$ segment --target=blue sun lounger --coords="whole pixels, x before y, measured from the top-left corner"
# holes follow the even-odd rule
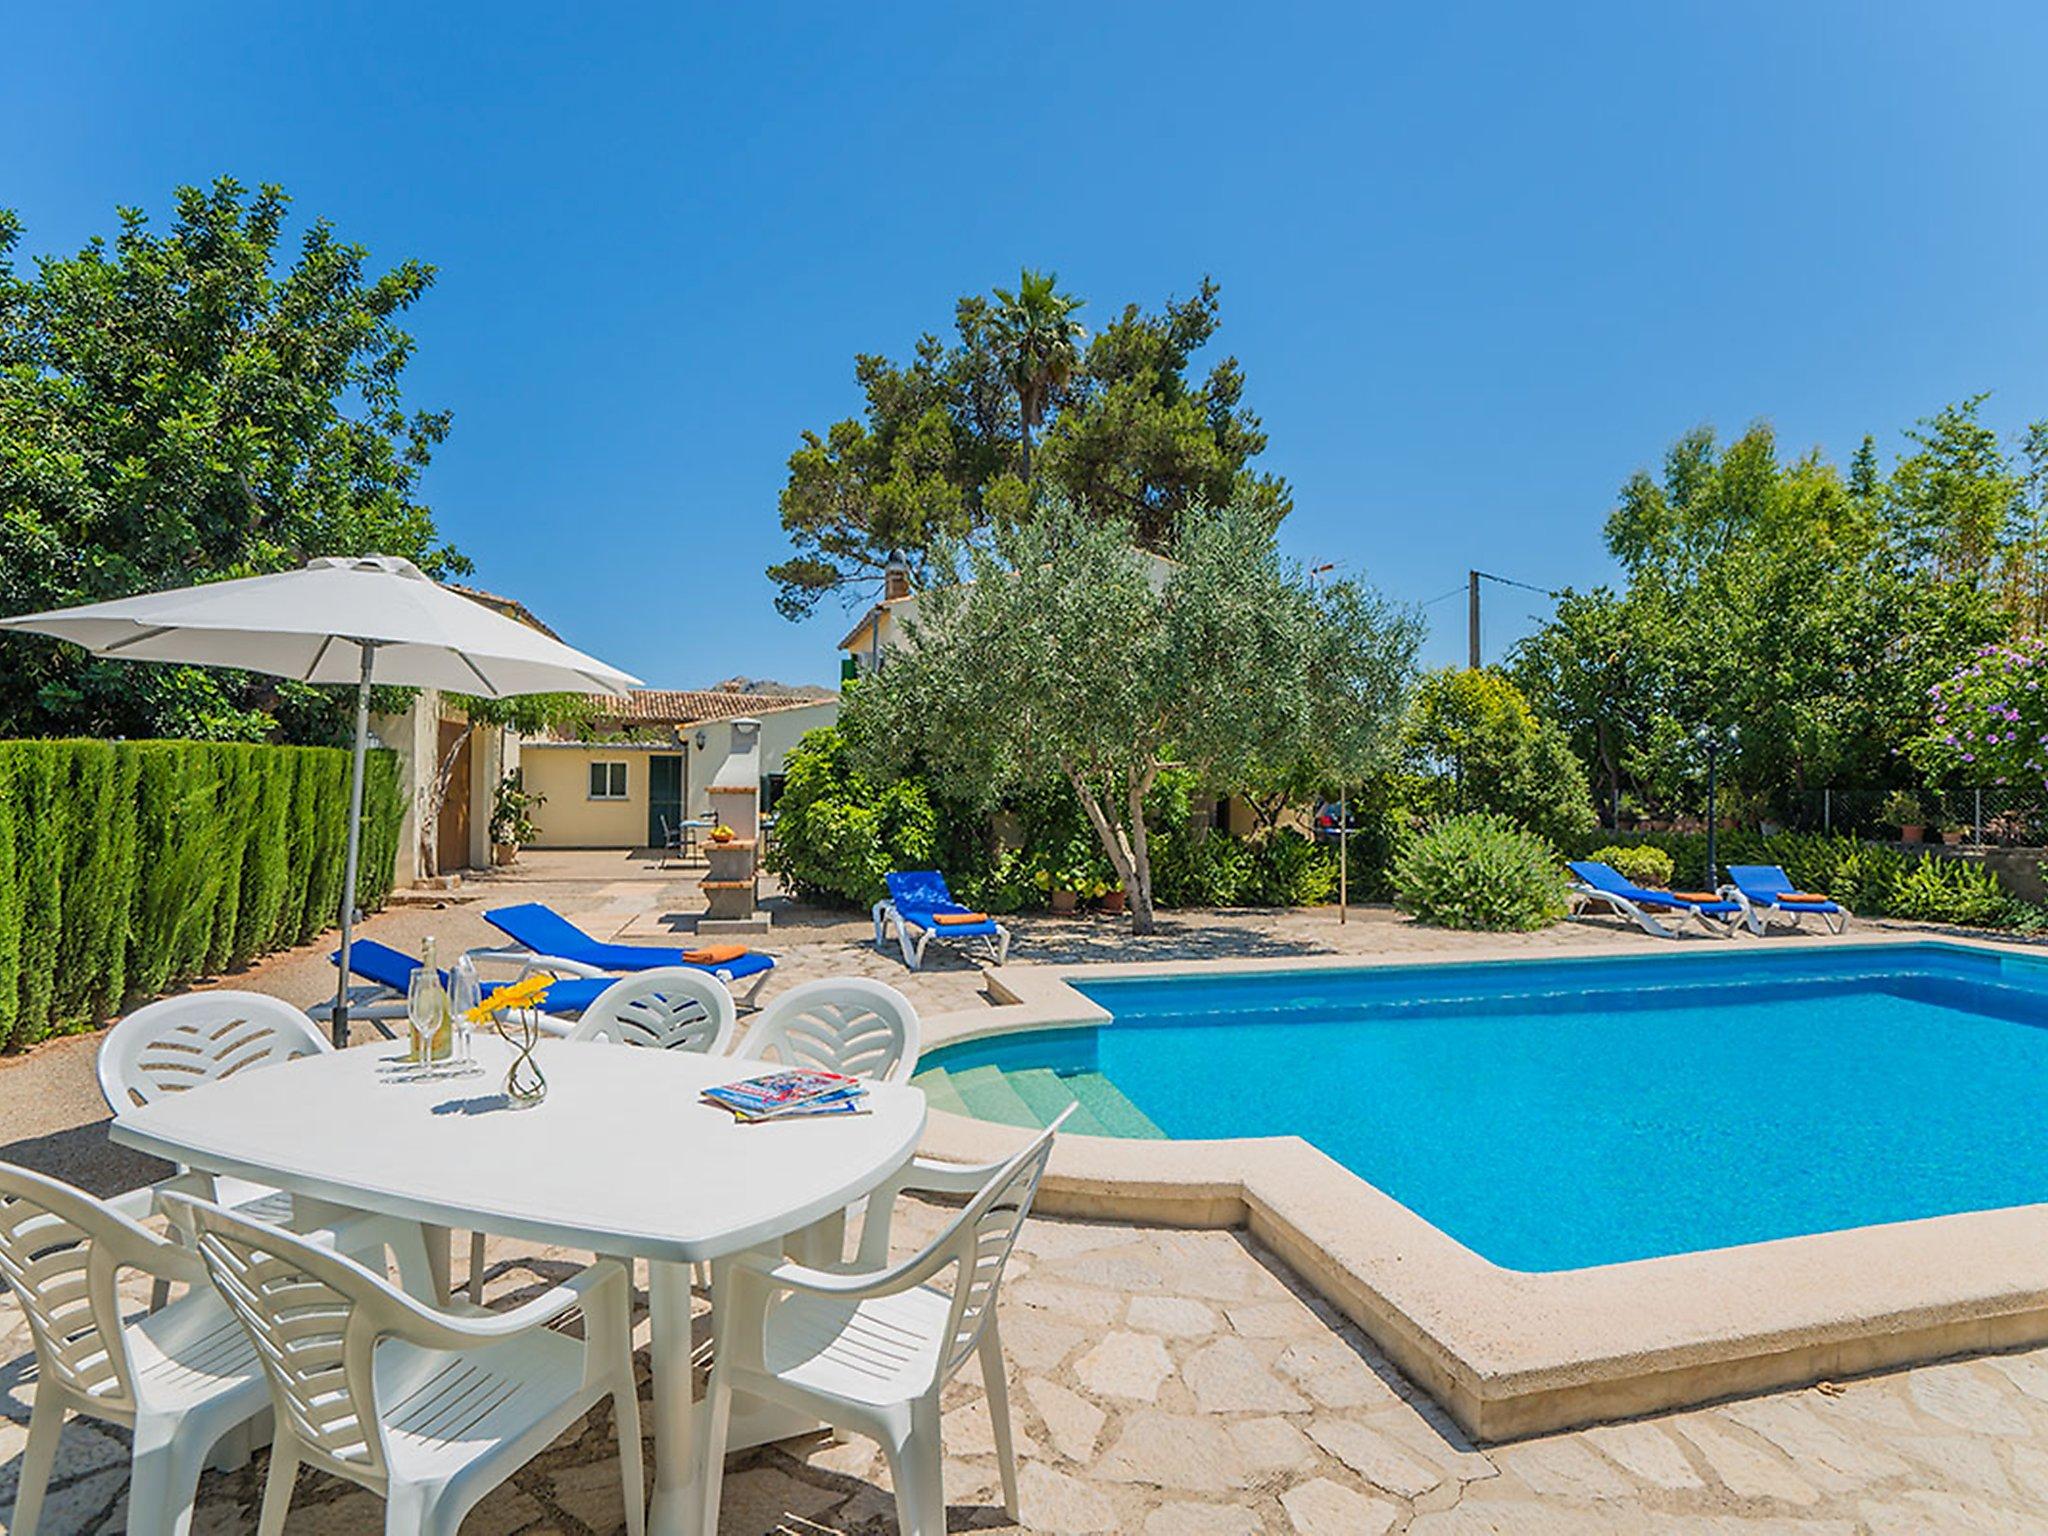
[[[1635,920],[1648,933],[1665,939],[1678,936],[1651,913],[1689,913],[1709,932],[1724,938],[1734,937],[1733,919],[1744,910],[1736,901],[1719,897],[1706,901],[1636,886],[1608,865],[1594,861],[1574,861],[1567,864],[1573,876],[1573,895],[1584,901],[1603,901],[1616,911]]]
[[[738,995],[736,983],[754,977],[753,984],[741,1001],[751,1003],[776,963],[770,956],[752,951],[726,961],[707,963],[688,960],[682,948],[612,943],[596,940],[543,903],[525,903],[487,911],[483,917],[513,940],[514,949],[481,952],[508,959],[515,958],[585,976],[637,972],[661,967],[678,966],[713,974]]]
[[[405,1017],[407,995],[412,975],[421,964],[412,956],[373,940],[356,939],[350,946],[350,974],[370,984],[371,989],[359,1001],[351,1000],[351,1014],[374,1021]],[[582,1013],[616,978],[607,976],[594,978],[575,977],[557,980],[541,995],[539,1013],[554,1017],[542,1025],[552,1033],[566,1033],[566,1024],[558,1029],[549,1027],[553,1020]],[[490,981],[482,985],[486,996],[510,982]],[[315,1017],[324,1017],[331,1004],[324,1001],[315,1010]],[[330,954],[330,964],[340,965],[340,950]],[[441,974],[445,985],[448,979],[445,969]]]
[[[1823,897],[1795,898],[1807,895],[1797,890],[1782,867],[1730,865],[1730,887],[1752,932],[1760,937],[1764,934],[1769,914],[1775,913],[1789,917],[1796,926],[1800,918],[1807,915],[1820,916],[1832,933],[1839,934],[1846,928],[1847,910],[1837,902]]]
[[[877,950],[885,946],[888,926],[892,924],[907,967],[920,970],[926,946],[934,935],[951,940],[980,940],[979,948],[999,966],[1006,962],[1010,938],[1009,929],[984,915],[974,922],[939,922],[940,915],[959,917],[971,915],[972,910],[953,900],[944,875],[937,871],[892,872],[885,877],[890,896],[872,909]]]

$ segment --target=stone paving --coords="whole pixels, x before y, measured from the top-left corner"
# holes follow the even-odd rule
[[[945,1395],[945,1473],[950,1529],[1195,1536],[1384,1536],[1688,1533],[1727,1536],[2048,1532],[2048,1349],[1950,1363],[1503,1446],[1473,1447],[1362,1338],[1244,1236],[1034,1218],[1023,1235],[999,1305],[1021,1461],[1022,1525],[1002,1512],[986,1403],[972,1363]],[[895,1529],[885,1470],[872,1444],[823,1434],[734,1458],[720,1530],[727,1536],[849,1536]],[[619,1532],[623,1524],[608,1410],[601,1409],[473,1511],[464,1531],[481,1535]],[[121,1531],[125,1518],[125,1432],[71,1421],[42,1527],[49,1536]],[[0,1313],[0,1512],[10,1508],[34,1377],[25,1327],[8,1305]],[[381,1530],[381,1507],[372,1496],[323,1475],[302,1472],[289,1533]],[[195,1533],[253,1531],[265,1455],[235,1473],[205,1475]],[[575,1256],[493,1244],[492,1304],[523,1300],[573,1267]],[[908,1201],[898,1213],[905,1248],[935,1232],[950,1212]]]
[[[1025,1230],[1000,1307],[1023,1470],[1021,1527],[1002,1512],[986,1407],[972,1363],[947,1393],[946,1481],[952,1529],[1193,1536],[1521,1533],[1795,1533],[2048,1532],[2048,1350],[1962,1361],[1487,1449],[1473,1446],[1361,1336],[1241,1233],[1173,1231],[1035,1218]],[[1122,922],[1102,918],[1018,920],[1017,959],[1062,961],[1435,952],[1451,957],[1472,942],[1367,908],[1346,925],[1320,911],[1166,914],[1157,937],[1133,941]],[[872,1445],[820,1435],[734,1459],[721,1531],[828,1536],[894,1529],[886,1474]],[[110,1155],[91,1064],[96,1038],[84,1035],[0,1064],[0,1155],[111,1192],[151,1175],[147,1160]],[[660,871],[645,857],[543,855],[481,881],[486,899],[549,899],[605,937],[648,938],[688,932],[699,871]],[[623,1529],[607,1410],[600,1410],[472,1512],[467,1533],[606,1533]],[[774,991],[820,974],[870,974],[902,987],[929,1013],[975,1006],[983,997],[977,969],[937,949],[922,974],[871,948],[865,915],[812,912],[777,901]],[[56,1536],[124,1527],[126,1434],[72,1420],[41,1529]],[[11,1301],[0,1300],[0,1530],[9,1514],[35,1374],[25,1327]],[[341,1533],[382,1529],[378,1501],[338,1481],[304,1473],[288,1531]],[[434,932],[446,949],[490,940],[476,901],[380,913],[366,931],[403,948]],[[206,1475],[194,1532],[253,1531],[265,1457],[236,1472]],[[222,980],[307,1003],[332,985],[325,941]],[[493,1243],[492,1304],[521,1300],[574,1268],[579,1256]],[[1647,943],[1614,924],[1593,922],[1487,944],[1538,953]],[[933,1233],[948,1212],[907,1201],[899,1228],[906,1242]]]

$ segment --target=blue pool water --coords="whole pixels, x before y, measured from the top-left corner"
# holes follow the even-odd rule
[[[1547,1272],[1810,1233],[2048,1200],[2048,965],[1955,946],[1905,943],[1612,960],[1583,959],[1086,982],[1079,988],[1115,1016],[1108,1025],[969,1043],[930,1053],[927,1066],[1101,1073],[1170,1138],[1298,1134],[1484,1257],[1507,1268]]]

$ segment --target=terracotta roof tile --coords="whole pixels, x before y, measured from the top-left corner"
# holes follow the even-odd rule
[[[692,725],[700,722],[753,716],[827,701],[831,696],[766,695],[724,690],[677,690],[637,689],[624,696],[592,695],[593,710],[599,718],[633,724]]]

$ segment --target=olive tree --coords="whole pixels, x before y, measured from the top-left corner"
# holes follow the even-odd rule
[[[1179,766],[1205,788],[1223,794],[1283,771],[1334,786],[1361,775],[1389,749],[1420,634],[1416,620],[1353,582],[1311,583],[1275,548],[1270,517],[1249,504],[1182,518],[1168,560],[1133,548],[1128,530],[1055,501],[1031,522],[1002,531],[991,549],[972,553],[973,581],[925,594],[901,645],[886,653],[880,672],[849,690],[842,725],[862,761],[883,772],[926,772],[944,791],[992,805],[1002,794],[1058,776],[1069,783],[1126,892],[1135,933],[1154,930],[1146,801],[1163,769]]]

